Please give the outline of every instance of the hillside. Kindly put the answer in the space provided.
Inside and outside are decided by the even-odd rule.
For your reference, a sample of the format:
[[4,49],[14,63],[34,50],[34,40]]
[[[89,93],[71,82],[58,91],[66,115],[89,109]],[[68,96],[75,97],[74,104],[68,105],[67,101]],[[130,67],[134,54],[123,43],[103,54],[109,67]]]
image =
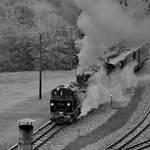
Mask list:
[[[76,48],[74,44],[75,40],[79,38],[81,34],[81,30],[77,26],[77,19],[81,12],[82,7],[79,2],[78,8],[74,2],[77,2],[77,0],[16,0],[0,0],[0,64],[0,72],[9,71],[23,71],[38,70],[39,66],[39,48],[43,49],[42,50],[42,66],[43,70],[68,70],[72,68],[76,68],[78,64],[78,59],[77,55],[79,52],[79,48]],[[147,1],[142,1],[130,0],[132,1],[127,1],[128,5],[126,10],[131,8],[130,14],[134,10],[138,10],[139,14],[136,14],[135,17],[144,17],[145,14],[149,15],[150,9]],[[89,29],[89,23],[86,23],[85,28],[84,30],[82,26],[83,32],[87,35],[91,35],[97,33],[99,34],[98,37],[94,35],[95,39],[100,39],[101,31],[97,25],[93,29]],[[112,40],[116,41],[114,36],[107,35],[108,30],[103,30],[102,33],[106,31],[106,35],[101,37],[107,37],[103,40],[107,40],[107,38],[112,37],[111,43],[113,43]],[[110,26],[110,30],[113,26],[115,28],[117,24],[113,19],[108,19],[113,22],[108,23]],[[118,34],[120,35],[126,34],[126,31],[122,25],[119,26],[121,27],[116,29],[123,28],[124,34]],[[115,36],[119,32],[112,30]],[[42,35],[41,42],[39,39],[41,34]],[[122,2],[124,2],[120,0],[113,0]],[[98,44],[101,41],[97,40]],[[92,51],[96,48],[91,48]],[[108,14],[107,13],[99,13],[102,14]],[[72,36],[72,42],[71,39],[71,34]],[[128,26],[125,27],[128,29]],[[94,19],[95,17],[91,17]],[[88,58],[87,56],[84,58]],[[100,48],[97,49],[100,50]]]
[[[71,29],[66,27],[69,25],[76,26],[76,22],[79,11],[77,7],[73,3],[68,0],[63,1],[55,0],[46,0],[42,1],[38,0],[4,0],[6,1],[0,0],[0,26],[1,24],[0,33],[0,72],[5,71],[13,71],[36,70],[39,66],[39,47],[41,46],[42,52],[43,69],[48,70],[63,70],[70,69],[71,60],[72,58],[73,69],[77,64],[77,52],[74,45],[74,40],[70,44],[70,35]],[[39,32],[42,36],[41,45],[39,40]],[[72,30],[77,34],[78,30],[77,28]]]
[[72,2],[74,1],[68,0],[62,0],[64,1],[60,0],[49,0],[54,6],[57,11],[57,14],[61,16],[62,16],[62,18],[66,20],[67,22],[68,20],[68,23],[76,26],[77,22],[77,19],[79,15],[81,12],[81,10]]

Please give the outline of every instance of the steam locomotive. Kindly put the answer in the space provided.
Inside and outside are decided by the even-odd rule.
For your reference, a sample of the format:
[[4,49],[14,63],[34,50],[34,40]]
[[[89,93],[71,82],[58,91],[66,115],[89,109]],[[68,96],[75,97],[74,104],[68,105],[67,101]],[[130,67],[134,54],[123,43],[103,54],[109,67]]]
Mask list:
[[63,85],[57,87],[51,91],[50,109],[51,114],[50,117],[50,118],[52,121],[57,123],[58,124],[66,123],[69,124],[71,123],[80,115],[81,111],[81,102],[78,93],[77,86],[75,85],[66,87]]
[[[88,81],[92,74],[81,73],[76,76],[76,82],[71,82],[71,84],[67,87],[63,86],[59,86],[52,90],[51,92],[50,109],[51,115],[50,119],[55,122],[59,124],[64,123],[70,123],[74,120],[81,114],[82,100],[85,98],[86,94],[86,90],[88,85]],[[148,57],[148,53],[150,45],[147,43],[144,44],[132,49],[129,49],[114,57],[107,57],[105,61],[103,66],[107,73],[108,76],[109,74],[117,69],[122,69],[130,62],[134,61],[138,62],[134,69],[137,70],[141,68]]]

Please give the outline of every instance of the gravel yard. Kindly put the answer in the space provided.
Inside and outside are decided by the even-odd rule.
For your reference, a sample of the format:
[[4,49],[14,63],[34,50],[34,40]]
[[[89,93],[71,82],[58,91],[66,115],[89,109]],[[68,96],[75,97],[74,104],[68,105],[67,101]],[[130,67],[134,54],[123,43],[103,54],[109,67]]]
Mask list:
[[[84,136],[79,137],[76,141],[74,141],[65,147],[64,150],[74,150],[83,149],[84,147],[88,147],[87,145],[93,146],[93,142],[94,143],[98,143],[96,142],[104,138],[112,133],[116,132],[119,129],[127,122],[129,118],[136,108],[138,103],[139,103],[140,99],[138,101],[137,98],[140,98],[140,94],[142,94],[143,90],[142,88],[138,90],[138,88],[136,92],[138,93],[136,100],[134,96],[131,102],[127,107],[123,108],[117,108],[112,110],[116,112],[116,113],[111,116],[103,125],[99,124],[99,126],[94,130],[96,131],[91,132],[91,133]],[[115,141],[115,136],[113,134],[112,139],[109,140],[111,141],[107,141],[106,144],[110,144],[114,139]],[[94,123],[98,121],[96,120],[95,120],[95,122],[91,122],[91,124],[96,124]],[[99,116],[101,120],[102,120],[102,117]],[[93,150],[93,147],[92,148],[90,147],[91,150]],[[105,148],[103,147],[101,147],[101,149]],[[118,134],[116,137],[117,138],[118,138]],[[139,90],[140,90],[142,91],[140,92]],[[100,149],[100,146],[98,146],[99,147]],[[124,131],[123,133],[125,133]],[[95,144],[94,145],[95,148]]]
[[[129,120],[128,120],[126,124],[125,124],[119,129],[112,133],[108,135],[104,138],[99,140],[96,141],[98,142],[94,142],[89,144],[87,139],[87,143],[86,146],[81,148],[83,150],[95,150],[104,149],[109,145],[114,142],[121,137],[127,132],[133,128],[143,117],[144,113],[149,109],[150,102],[149,101],[150,95],[149,90],[150,92],[150,81],[148,76],[146,81],[140,83],[141,91],[143,86],[143,92],[140,95],[140,92],[135,93],[134,99],[132,100],[136,101],[134,102],[139,101],[137,108],[133,113]],[[139,76],[145,75],[149,75],[150,73],[150,62],[148,61],[142,69],[136,74]],[[138,138],[135,143],[136,143],[143,140],[148,139],[150,138],[150,135],[148,131],[147,131]],[[126,118],[123,117],[122,119],[120,117],[120,121],[121,120]],[[102,134],[99,132],[97,130],[97,134]],[[70,145],[70,147],[72,146],[74,145]],[[140,88],[139,89],[140,91]],[[131,106],[131,103],[130,104]],[[134,106],[134,103],[133,104]],[[86,138],[85,139],[86,141]]]
[[[116,111],[111,109],[110,106],[110,104],[107,104],[102,106],[103,108],[100,107],[98,110],[94,110],[89,113],[86,117],[83,117],[79,119],[75,123],[71,125],[66,127],[51,139],[49,142],[39,149],[40,150],[47,150],[45,149],[52,150],[59,150],[64,149],[66,145],[67,145],[71,142],[78,139],[78,138],[82,136],[86,136],[88,134],[92,132],[100,126],[101,126],[108,121],[108,119],[116,113]],[[73,147],[69,149],[71,150],[74,149]]]
[[[146,111],[147,111],[149,104],[148,106],[149,101],[149,97],[150,83],[145,83],[147,88],[144,90],[144,94],[142,94],[142,98],[141,96],[142,101],[140,101],[137,108],[134,112],[131,117],[124,126],[123,126],[118,130],[117,130],[111,134],[100,140],[96,142],[86,146],[81,150],[95,150],[104,149],[108,146],[113,143],[118,139],[119,139],[135,126],[139,121],[140,120],[142,119],[145,112]],[[148,96],[145,96],[146,95]]]

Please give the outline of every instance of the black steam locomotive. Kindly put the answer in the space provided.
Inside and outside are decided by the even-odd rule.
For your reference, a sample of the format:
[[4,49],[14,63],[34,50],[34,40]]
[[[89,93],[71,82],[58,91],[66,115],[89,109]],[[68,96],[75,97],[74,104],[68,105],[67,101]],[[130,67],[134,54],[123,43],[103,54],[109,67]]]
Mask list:
[[58,86],[58,87],[54,89],[51,91],[50,108],[51,116],[50,114],[50,119],[58,124],[66,123],[70,123],[72,122],[80,115],[81,111],[81,105],[80,98],[78,96],[76,88],[62,86]]
[[[51,115],[50,119],[55,122],[60,124],[61,123],[70,123],[78,117],[81,113],[81,107],[82,102],[86,95],[86,91],[88,84],[89,78],[93,75],[91,74],[81,73],[83,74],[78,74],[76,78],[76,82],[72,82],[68,87],[63,86],[59,86],[52,90],[51,92],[50,109]],[[136,70],[140,68],[148,58],[148,53],[150,45],[148,44],[143,44],[138,47],[128,50],[114,57],[107,58],[105,62],[104,63],[104,68],[106,71],[108,76],[113,70],[120,69],[124,68],[129,62],[137,61],[137,64],[134,69]]]

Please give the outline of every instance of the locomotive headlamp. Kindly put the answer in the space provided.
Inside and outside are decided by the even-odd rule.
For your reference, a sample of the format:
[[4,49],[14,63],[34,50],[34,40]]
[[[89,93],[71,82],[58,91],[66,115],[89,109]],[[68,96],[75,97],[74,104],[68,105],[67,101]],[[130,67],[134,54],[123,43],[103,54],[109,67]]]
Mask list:
[[49,104],[52,106],[54,106],[54,103]]
[[72,105],[68,102],[67,105],[68,106]]

